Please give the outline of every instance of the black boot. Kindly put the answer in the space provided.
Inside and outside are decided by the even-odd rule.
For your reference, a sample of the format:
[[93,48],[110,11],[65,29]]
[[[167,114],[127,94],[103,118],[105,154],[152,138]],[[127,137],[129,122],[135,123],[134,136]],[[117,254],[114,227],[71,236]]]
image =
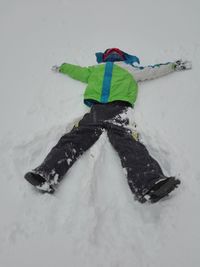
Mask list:
[[38,174],[36,174],[32,172],[29,172],[25,174],[24,178],[30,183],[38,189],[42,191],[42,192],[53,193],[54,193],[55,190],[54,189],[43,177]]
[[[176,187],[177,188],[180,183],[180,180],[175,178],[176,177],[168,177],[168,178],[164,176],[162,180],[156,184],[149,192],[147,195],[149,198],[148,200],[152,203],[158,202],[161,199],[169,195],[169,193],[173,191]],[[162,179],[162,177],[160,178]]]

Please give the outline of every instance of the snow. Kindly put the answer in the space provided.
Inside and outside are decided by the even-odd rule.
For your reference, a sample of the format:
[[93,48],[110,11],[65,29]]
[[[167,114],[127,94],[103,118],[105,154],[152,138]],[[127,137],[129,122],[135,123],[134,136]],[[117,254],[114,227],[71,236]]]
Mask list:
[[[200,129],[198,117],[200,113],[199,68],[200,68],[199,1],[195,0],[154,1],[118,0],[103,1],[89,0],[52,0],[48,1],[0,0],[0,76],[0,123],[1,127],[0,144],[0,209],[1,213],[0,226],[0,267],[27,266],[119,267],[123,266],[152,267],[198,267],[200,263],[199,245],[200,241],[200,217],[199,213],[200,193],[199,141]],[[38,165],[65,131],[69,131],[88,109],[83,105],[82,96],[85,85],[60,74],[50,72],[52,65],[68,62],[85,66],[95,64],[94,53],[114,46],[139,56],[143,65],[152,64],[175,60],[181,58],[193,61],[193,70],[181,72],[140,84],[139,95],[134,112],[134,119],[141,137],[151,153],[160,163],[166,175],[175,175],[181,179],[182,185],[169,198],[153,205],[139,203],[134,200],[129,188],[117,154],[109,143],[106,133],[103,133],[97,143],[74,164],[57,190],[56,195],[40,194],[31,187],[23,178],[24,173]]]

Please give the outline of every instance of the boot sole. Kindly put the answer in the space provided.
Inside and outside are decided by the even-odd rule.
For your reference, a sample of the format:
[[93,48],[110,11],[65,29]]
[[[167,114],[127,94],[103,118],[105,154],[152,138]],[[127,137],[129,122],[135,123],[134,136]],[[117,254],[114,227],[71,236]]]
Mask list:
[[169,195],[173,190],[177,188],[180,183],[180,180],[179,179],[175,179],[175,177],[170,177],[169,180],[156,191],[152,194],[150,198],[150,202],[153,203],[157,202],[161,199]]
[[38,175],[33,174],[35,173],[29,172],[25,174],[24,178],[30,183],[34,186],[38,186],[47,181],[42,177]]
[[27,172],[29,173],[26,173],[24,177],[29,183],[37,188],[37,190],[41,192],[42,193],[47,193],[52,194],[56,191],[55,190],[51,185],[49,185],[49,189],[47,190],[42,188],[43,186],[46,182],[46,180],[42,177],[31,172]]

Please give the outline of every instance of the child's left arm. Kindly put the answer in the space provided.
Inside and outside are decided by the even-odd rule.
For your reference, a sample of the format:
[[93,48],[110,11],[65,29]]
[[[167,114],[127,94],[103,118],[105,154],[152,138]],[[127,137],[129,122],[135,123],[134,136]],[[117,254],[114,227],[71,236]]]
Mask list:
[[[164,63],[166,64],[161,64],[151,65],[143,67],[139,67],[133,66],[131,71],[134,77],[137,82],[154,79],[166,75],[175,71],[186,70],[190,69],[192,68],[192,64],[190,61],[186,61],[178,60],[179,61]],[[130,71],[130,66],[129,69]]]

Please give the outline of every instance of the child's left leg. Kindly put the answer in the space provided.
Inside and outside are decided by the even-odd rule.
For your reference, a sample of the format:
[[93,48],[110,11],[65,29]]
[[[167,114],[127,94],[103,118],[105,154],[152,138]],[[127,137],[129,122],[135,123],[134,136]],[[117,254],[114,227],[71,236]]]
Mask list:
[[131,131],[123,127],[114,125],[108,129],[108,136],[111,143],[118,153],[122,163],[122,167],[126,169],[127,173],[127,178],[129,186],[131,190],[140,202],[146,202],[145,194],[151,193],[151,202],[155,202],[157,201],[172,191],[180,182],[179,180],[172,177],[165,177],[160,166],[156,160],[151,156],[144,145],[138,141],[133,138]]

